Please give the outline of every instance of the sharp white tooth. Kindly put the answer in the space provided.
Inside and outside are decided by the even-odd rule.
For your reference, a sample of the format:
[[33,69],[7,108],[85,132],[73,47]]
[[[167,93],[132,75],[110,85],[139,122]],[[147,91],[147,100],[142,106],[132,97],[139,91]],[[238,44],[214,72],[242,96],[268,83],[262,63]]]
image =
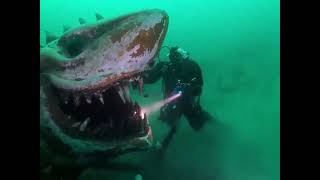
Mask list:
[[124,96],[124,94],[122,88],[120,87],[118,91],[118,93],[120,97],[124,104],[125,103],[126,103]]
[[99,99],[102,104],[104,104],[104,101],[101,93],[96,93],[95,96]]
[[141,78],[138,80],[139,84],[139,92],[141,96],[143,92],[143,84],[144,86],[143,82],[143,78]]
[[143,131],[145,127],[145,121],[143,120],[139,120],[139,127],[142,132],[143,132]]
[[104,104],[104,101],[102,96],[100,96],[99,99],[102,104]]
[[80,126],[80,131],[84,131],[88,124],[90,120],[90,118],[87,118]]
[[128,85],[125,85],[121,87],[123,88],[125,97],[128,102],[131,102],[130,95],[129,86]]
[[90,95],[87,95],[85,98],[87,103],[91,104],[92,100]]
[[147,117],[147,113],[144,113],[144,117],[142,121],[144,122],[144,128],[148,127],[150,125],[149,122],[148,118]]
[[80,96],[76,95],[74,95],[74,102],[75,106],[79,106],[80,102]]
[[146,123],[148,127],[150,125],[149,121],[147,117],[147,115],[148,114],[144,113],[144,120]]
[[81,122],[77,122],[73,124],[72,127],[74,128],[80,126]]
[[106,91],[108,89],[104,89],[103,88],[102,93]]

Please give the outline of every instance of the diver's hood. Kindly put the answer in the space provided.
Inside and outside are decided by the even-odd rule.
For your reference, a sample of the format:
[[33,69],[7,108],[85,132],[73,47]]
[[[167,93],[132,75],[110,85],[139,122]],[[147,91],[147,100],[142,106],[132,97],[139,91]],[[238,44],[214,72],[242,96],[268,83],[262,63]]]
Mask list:
[[189,57],[189,53],[185,50],[180,47],[176,46],[171,48],[170,47],[170,52],[167,56],[170,58],[177,59],[177,58],[183,60],[188,59]]
[[187,59],[189,57],[189,53],[183,49],[182,48],[178,48],[177,50],[177,54],[178,53],[181,55],[182,59]]

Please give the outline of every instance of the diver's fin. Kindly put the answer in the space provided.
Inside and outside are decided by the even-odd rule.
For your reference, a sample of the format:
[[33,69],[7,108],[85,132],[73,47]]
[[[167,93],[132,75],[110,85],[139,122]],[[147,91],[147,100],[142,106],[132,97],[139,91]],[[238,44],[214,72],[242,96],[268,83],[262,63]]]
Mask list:
[[97,21],[104,19],[104,18],[101,14],[97,13],[95,14],[96,18]]
[[70,28],[71,30],[71,27],[67,25],[63,25],[63,33],[69,30]]
[[83,18],[79,18],[78,20],[81,25],[86,23],[86,22]]
[[51,33],[47,31],[46,32],[46,44],[48,44],[53,41],[57,39],[58,39],[58,37],[52,33]]

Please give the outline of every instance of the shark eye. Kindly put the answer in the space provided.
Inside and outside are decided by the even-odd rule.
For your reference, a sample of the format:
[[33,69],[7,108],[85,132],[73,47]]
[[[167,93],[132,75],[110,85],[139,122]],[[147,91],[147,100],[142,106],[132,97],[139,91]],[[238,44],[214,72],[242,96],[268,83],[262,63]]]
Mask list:
[[59,42],[59,45],[62,49],[64,54],[69,57],[72,58],[79,55],[79,54],[83,52],[89,41],[88,37],[76,35],[72,35],[72,36],[61,38]]

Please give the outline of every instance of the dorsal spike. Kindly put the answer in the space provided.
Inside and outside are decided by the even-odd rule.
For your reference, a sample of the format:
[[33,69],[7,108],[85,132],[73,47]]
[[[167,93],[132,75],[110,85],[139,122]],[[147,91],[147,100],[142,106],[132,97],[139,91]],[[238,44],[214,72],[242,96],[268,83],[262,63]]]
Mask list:
[[97,21],[104,19],[104,18],[101,14],[97,13],[95,14],[96,18]]
[[86,23],[86,22],[83,18],[79,18],[78,20],[81,25]]
[[58,37],[52,33],[51,33],[47,31],[46,32],[46,44],[47,44],[57,39],[58,39]]
[[69,30],[70,28],[71,30],[71,27],[67,25],[63,25],[63,33]]

